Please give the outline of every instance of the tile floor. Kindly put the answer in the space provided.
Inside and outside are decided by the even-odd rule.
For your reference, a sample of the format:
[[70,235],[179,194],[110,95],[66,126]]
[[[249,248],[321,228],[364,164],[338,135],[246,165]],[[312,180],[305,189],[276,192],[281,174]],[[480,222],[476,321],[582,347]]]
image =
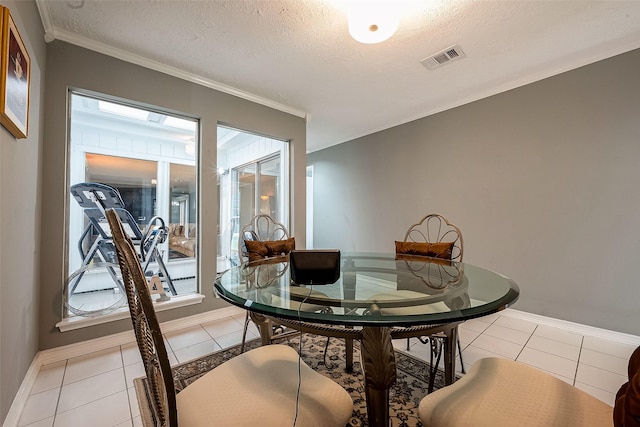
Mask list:
[[[503,313],[465,322],[459,329],[464,363],[468,367],[482,357],[495,356],[518,360],[546,371],[610,404],[619,386],[625,382],[628,359],[635,347],[525,321]],[[19,425],[33,427],[51,427],[80,426],[107,427],[142,426],[132,380],[145,375],[135,342],[55,363],[42,366],[22,414]],[[240,315],[165,334],[165,339],[172,364],[176,364],[240,343],[244,315]],[[428,351],[417,339],[412,339],[410,353],[428,359]],[[399,349],[404,349],[407,340],[399,340],[393,344]],[[251,338],[258,335],[254,326],[250,331]]]

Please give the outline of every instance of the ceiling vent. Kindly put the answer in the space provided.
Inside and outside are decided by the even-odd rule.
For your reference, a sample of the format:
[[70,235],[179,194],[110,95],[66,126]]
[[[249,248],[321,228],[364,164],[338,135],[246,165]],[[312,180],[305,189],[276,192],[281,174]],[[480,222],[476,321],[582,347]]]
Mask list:
[[432,70],[436,68],[454,61],[464,57],[465,55],[463,51],[459,47],[455,45],[444,50],[426,58],[420,61],[427,69]]

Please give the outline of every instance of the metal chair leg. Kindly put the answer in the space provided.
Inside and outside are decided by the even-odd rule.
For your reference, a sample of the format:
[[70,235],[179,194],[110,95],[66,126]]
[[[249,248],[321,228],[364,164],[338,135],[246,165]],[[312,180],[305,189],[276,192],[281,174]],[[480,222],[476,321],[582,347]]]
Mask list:
[[248,325],[250,321],[249,312],[247,310],[246,314],[243,331],[241,347],[240,351],[241,355],[244,352],[246,340],[246,337],[248,329]]
[[[439,337],[438,339],[434,339],[434,337],[425,337],[426,341],[423,341],[423,337],[417,337],[425,344],[430,341],[430,362],[429,373],[430,375],[428,387],[428,393],[433,392],[435,377],[441,357],[445,340],[448,338],[444,337]],[[456,337],[456,343],[460,359],[461,371],[464,375],[466,373],[463,362],[461,345],[459,337]],[[436,360],[434,364],[434,356]]]
[[457,338],[457,345],[459,354],[461,369],[462,374],[466,374],[466,373],[463,361],[462,354],[461,344],[460,342],[459,335]]
[[[433,339],[433,336],[430,340],[430,357],[429,376],[428,389],[427,394],[433,392],[435,383],[435,378],[438,370],[438,366],[440,362],[444,345],[444,341],[447,338],[441,339]],[[434,355],[435,357],[435,364],[434,361]]]

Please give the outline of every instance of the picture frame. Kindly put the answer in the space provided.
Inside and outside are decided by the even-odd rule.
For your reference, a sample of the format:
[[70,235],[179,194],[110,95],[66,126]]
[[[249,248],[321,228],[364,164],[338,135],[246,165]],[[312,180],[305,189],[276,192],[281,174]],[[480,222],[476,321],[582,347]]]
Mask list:
[[20,139],[26,138],[28,134],[30,88],[30,57],[8,8],[1,6],[0,15],[0,42],[1,46],[0,53],[0,122],[15,138]]

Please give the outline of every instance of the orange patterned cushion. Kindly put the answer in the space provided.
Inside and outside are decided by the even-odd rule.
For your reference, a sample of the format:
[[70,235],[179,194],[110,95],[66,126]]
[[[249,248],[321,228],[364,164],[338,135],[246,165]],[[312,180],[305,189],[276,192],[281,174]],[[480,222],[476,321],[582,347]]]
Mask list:
[[396,241],[395,244],[396,250],[396,254],[415,255],[451,260],[454,242],[441,242],[437,243],[417,242],[404,242]]
[[286,255],[290,252],[295,249],[295,237],[284,240],[270,241],[258,241],[246,240],[245,243],[250,262],[262,260],[266,258],[276,257]]

